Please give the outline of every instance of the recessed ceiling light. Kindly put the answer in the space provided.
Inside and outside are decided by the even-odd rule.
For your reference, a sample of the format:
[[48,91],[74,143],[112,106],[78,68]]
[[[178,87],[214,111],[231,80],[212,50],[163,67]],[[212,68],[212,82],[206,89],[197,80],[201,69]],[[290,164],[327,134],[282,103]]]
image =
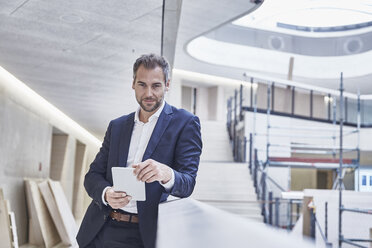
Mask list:
[[67,23],[71,23],[74,24],[83,22],[85,20],[82,17],[75,14],[66,14],[61,16],[60,15],[60,20],[61,20]]

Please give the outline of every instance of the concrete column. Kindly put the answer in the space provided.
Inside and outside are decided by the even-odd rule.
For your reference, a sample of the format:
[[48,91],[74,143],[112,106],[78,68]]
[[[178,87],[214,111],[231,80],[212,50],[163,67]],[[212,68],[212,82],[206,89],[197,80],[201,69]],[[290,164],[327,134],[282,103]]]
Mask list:
[[202,120],[209,120],[208,108],[209,100],[208,92],[208,88],[203,87],[199,87],[197,88],[196,101],[196,115]]
[[178,108],[181,108],[182,105],[181,100],[182,99],[181,84],[180,79],[176,76],[173,78],[171,78],[170,87],[169,91],[167,92],[165,96],[165,100],[172,105]]

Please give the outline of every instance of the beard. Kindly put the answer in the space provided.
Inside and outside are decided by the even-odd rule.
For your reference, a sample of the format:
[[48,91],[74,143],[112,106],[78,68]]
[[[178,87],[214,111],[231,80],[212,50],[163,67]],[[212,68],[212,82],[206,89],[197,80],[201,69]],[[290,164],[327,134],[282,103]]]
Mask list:
[[[138,102],[142,109],[147,112],[153,112],[159,108],[161,106],[163,98],[158,99],[156,98],[144,98],[139,101]],[[151,100],[155,102],[155,104],[150,106],[148,105],[144,102],[146,100]],[[154,102],[150,103],[153,104],[153,103]]]

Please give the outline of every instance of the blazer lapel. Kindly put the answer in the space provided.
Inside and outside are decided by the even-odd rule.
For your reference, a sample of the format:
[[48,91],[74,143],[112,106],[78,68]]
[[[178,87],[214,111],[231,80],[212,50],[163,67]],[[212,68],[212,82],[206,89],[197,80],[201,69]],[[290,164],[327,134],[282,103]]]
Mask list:
[[134,125],[134,114],[136,113],[131,113],[128,117],[124,122],[121,131],[120,139],[119,152],[119,164],[118,166],[122,167],[126,167],[127,165],[127,160],[129,151],[129,147],[131,139],[133,129]]
[[147,146],[145,153],[144,153],[142,161],[144,161],[150,157],[155,149],[162,136],[169,124],[172,118],[172,113],[173,113],[171,108],[166,102],[164,108],[160,115]]

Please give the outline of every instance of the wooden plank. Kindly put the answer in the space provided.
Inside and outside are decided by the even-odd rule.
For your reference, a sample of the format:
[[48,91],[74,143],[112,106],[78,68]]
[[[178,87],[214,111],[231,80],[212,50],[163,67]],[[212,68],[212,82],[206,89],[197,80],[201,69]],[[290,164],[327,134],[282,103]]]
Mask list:
[[43,182],[39,183],[38,186],[43,197],[45,201],[49,211],[51,214],[53,221],[56,226],[58,232],[64,245],[71,245],[73,242],[69,236],[68,231],[65,226],[63,221],[62,216],[57,205],[57,203],[55,197],[49,184],[47,180]]
[[308,207],[309,203],[313,200],[313,197],[305,196],[304,195],[303,201],[303,205],[302,209],[303,213],[302,215],[303,217],[303,226],[302,228],[304,237],[305,236],[310,236],[311,232],[310,228],[311,226],[311,215],[310,211]]
[[38,248],[41,246],[37,246],[32,244],[26,243],[28,244],[24,244],[19,247],[21,248]]
[[11,229],[13,243],[13,247],[16,248],[20,247],[19,246],[18,241],[18,237],[16,225],[15,216],[14,212],[9,212],[10,217]]
[[[30,244],[45,246],[47,248],[52,247],[60,242],[61,240],[46,205],[44,200],[41,195],[38,187],[38,183],[44,181],[39,179],[34,180],[30,179],[25,180],[28,189],[27,192],[30,198],[29,203],[30,201],[31,212],[31,216],[30,229],[33,233],[33,235],[37,234],[37,240],[35,238],[35,236],[30,238],[29,241]],[[40,245],[40,236],[39,232],[41,232],[42,240]],[[38,243],[34,243],[36,240]]]
[[12,239],[10,227],[10,223],[8,209],[4,197],[2,189],[0,188],[0,237],[0,246],[3,248],[12,248]]
[[66,197],[64,193],[61,185],[60,182],[55,181],[51,180],[48,180],[48,183],[55,201],[57,208],[62,220],[62,224],[67,232],[67,234],[69,241],[68,245],[70,245],[74,246],[76,243],[76,237],[78,229],[73,215],[71,209],[69,205]]
[[30,180],[26,179],[25,180],[25,188],[26,194],[27,206],[29,221],[28,232],[29,230],[29,238],[28,243],[40,246],[44,246],[44,243],[41,231],[40,226],[37,220],[37,213],[33,201],[31,189]]

